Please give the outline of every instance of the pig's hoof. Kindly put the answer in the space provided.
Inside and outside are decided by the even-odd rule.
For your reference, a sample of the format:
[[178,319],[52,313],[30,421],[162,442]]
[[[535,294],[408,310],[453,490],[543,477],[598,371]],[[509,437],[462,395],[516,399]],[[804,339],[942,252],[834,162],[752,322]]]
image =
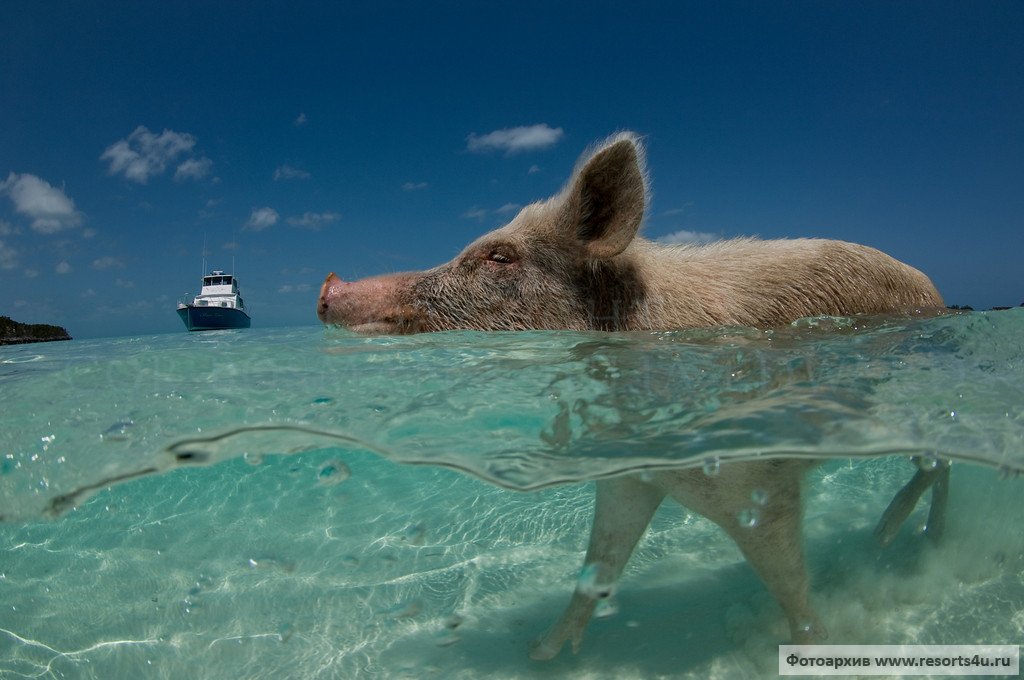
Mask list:
[[896,536],[900,528],[900,522],[889,521],[889,518],[883,516],[873,533],[875,539],[881,547],[885,547],[892,543]]
[[566,641],[571,641],[573,653],[578,654],[582,643],[582,632],[574,633],[566,633],[557,629],[550,631],[541,638],[533,643],[531,650],[530,657],[535,660],[549,660],[555,658],[560,652]]
[[556,643],[549,641],[546,637],[534,642],[531,647],[530,658],[537,661],[546,661],[555,658],[560,652],[563,645],[564,641],[560,641]]

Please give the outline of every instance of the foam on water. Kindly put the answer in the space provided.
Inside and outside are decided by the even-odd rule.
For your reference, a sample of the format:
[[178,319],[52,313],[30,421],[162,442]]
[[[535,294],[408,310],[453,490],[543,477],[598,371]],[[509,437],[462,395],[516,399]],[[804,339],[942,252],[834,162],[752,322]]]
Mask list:
[[[743,329],[667,334],[459,334],[367,339],[313,328],[90,341],[0,349],[0,514],[0,677],[332,678],[339,677],[748,677],[775,673],[777,644],[788,635],[784,617],[720,529],[672,504],[663,505],[614,592],[614,608],[591,624],[579,657],[567,652],[547,665],[529,661],[528,646],[560,613],[579,577],[592,505],[592,485],[560,482],[666,465],[701,466],[712,475],[736,456],[797,455],[836,457],[808,476],[805,528],[815,601],[834,643],[1017,643],[1024,635],[1024,527],[1016,470],[1023,468],[1024,314],[1018,311],[923,320],[818,320],[768,334]],[[955,461],[945,543],[934,547],[919,534],[928,509],[919,508],[889,548],[877,548],[871,532],[886,504],[915,470],[904,453],[930,451]]]

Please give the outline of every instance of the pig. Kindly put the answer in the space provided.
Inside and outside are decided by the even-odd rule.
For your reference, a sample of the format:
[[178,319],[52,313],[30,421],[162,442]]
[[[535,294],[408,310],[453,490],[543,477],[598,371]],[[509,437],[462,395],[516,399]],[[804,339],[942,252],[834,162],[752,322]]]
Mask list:
[[[668,330],[735,325],[769,329],[809,316],[933,312],[945,308],[940,294],[925,274],[873,248],[840,241],[816,239],[768,240],[741,238],[701,246],[657,244],[638,235],[649,200],[643,145],[636,134],[622,131],[585,152],[563,189],[552,198],[524,207],[511,222],[480,237],[449,262],[424,272],[392,274],[347,282],[330,273],[320,291],[317,312],[321,322],[369,334],[401,334],[460,329],[490,331],[553,329],[611,331]],[[568,641],[576,652],[598,601],[609,595],[658,506],[668,496],[719,525],[731,537],[782,609],[795,644],[823,640],[828,633],[811,605],[801,539],[801,482],[812,461],[779,459],[728,464],[712,477],[699,469],[662,470],[598,480],[594,516],[584,573],[562,617],[532,646],[533,659],[552,659]],[[909,487],[879,529],[889,538],[932,478],[923,478]],[[755,527],[743,518],[755,492],[764,503]]]

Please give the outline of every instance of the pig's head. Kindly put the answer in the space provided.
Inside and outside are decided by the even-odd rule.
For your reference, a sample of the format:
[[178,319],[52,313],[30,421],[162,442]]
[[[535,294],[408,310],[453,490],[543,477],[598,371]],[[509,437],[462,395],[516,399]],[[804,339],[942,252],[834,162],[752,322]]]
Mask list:
[[622,252],[632,243],[643,218],[647,193],[642,149],[635,135],[624,133],[610,138],[581,160],[565,188],[551,199],[525,207],[510,223],[478,238],[448,263],[424,272],[396,274],[346,282],[331,273],[322,286],[317,311],[322,323],[342,326],[359,332],[391,334],[446,330],[613,329],[627,326],[629,317],[643,307],[643,289],[629,257]]

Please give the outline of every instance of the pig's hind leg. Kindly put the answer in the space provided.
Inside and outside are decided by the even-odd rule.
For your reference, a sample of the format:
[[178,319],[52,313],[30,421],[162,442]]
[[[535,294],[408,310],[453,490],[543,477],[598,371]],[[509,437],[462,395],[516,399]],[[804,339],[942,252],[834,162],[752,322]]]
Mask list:
[[802,548],[801,477],[806,464],[798,461],[771,461],[764,463],[740,463],[724,466],[718,477],[708,478],[692,471],[665,474],[661,477],[662,487],[677,501],[719,525],[732,537],[748,562],[780,605],[788,620],[792,642],[796,644],[819,642],[828,635],[809,602],[809,581]]
[[566,641],[571,641],[574,653],[579,651],[584,631],[599,601],[613,596],[618,579],[635,547],[665,495],[660,489],[633,477],[620,477],[597,482],[594,521],[583,570],[567,609],[558,621],[531,649],[531,658],[538,660],[551,659],[558,654]]
[[[874,531],[875,538],[883,547],[889,545],[895,538],[904,522],[915,508],[924,492],[931,488],[932,492],[931,503],[925,533],[935,543],[940,542],[944,529],[949,486],[950,466],[949,461],[940,461],[931,469],[919,468],[909,482],[899,490],[883,514]],[[915,456],[914,461],[919,463],[919,458]]]

